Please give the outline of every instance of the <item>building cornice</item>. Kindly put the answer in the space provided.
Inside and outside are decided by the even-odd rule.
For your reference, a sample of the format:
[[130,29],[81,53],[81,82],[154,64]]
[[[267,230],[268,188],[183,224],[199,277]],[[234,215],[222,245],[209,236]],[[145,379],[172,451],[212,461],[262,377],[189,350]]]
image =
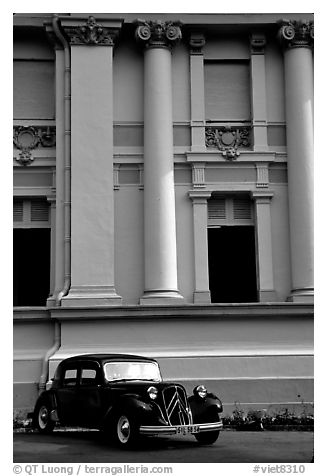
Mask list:
[[[313,21],[314,16],[311,12],[301,13],[286,13],[281,13],[206,13],[199,14],[195,13],[160,13],[161,20],[167,22],[172,22],[176,21],[176,16],[185,26],[189,33],[198,28],[209,33],[216,31],[218,26],[225,31],[232,28],[250,29],[258,26],[276,31],[276,24],[283,15],[297,21],[304,19],[307,21]],[[121,24],[134,24],[135,18],[142,18],[145,14],[148,21],[155,21],[159,15],[155,13],[143,13],[102,13],[74,14],[64,14],[60,13],[56,15],[64,22],[72,20],[82,23],[86,21],[89,16],[94,16],[98,22],[105,26],[106,21],[117,21]],[[44,22],[51,21],[54,14],[36,14],[30,13],[24,14],[20,13],[13,16],[13,24],[14,28],[44,28]]]

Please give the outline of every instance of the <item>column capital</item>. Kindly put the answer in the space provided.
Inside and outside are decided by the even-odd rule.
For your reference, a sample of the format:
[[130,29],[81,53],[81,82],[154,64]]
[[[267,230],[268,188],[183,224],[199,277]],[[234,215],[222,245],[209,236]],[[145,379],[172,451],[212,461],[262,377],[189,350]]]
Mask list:
[[212,191],[198,190],[190,190],[188,193],[189,197],[193,202],[194,203],[199,203],[204,201],[206,202],[207,200],[211,198]]
[[166,22],[159,20],[151,21],[147,21],[142,19],[138,19],[133,22],[137,25],[135,33],[136,39],[144,44],[146,48],[161,48],[168,47],[170,48],[180,40],[182,36],[181,27],[182,23],[178,21],[172,22]]
[[251,198],[255,200],[256,202],[265,203],[270,203],[270,202],[274,195],[274,193],[275,192],[266,190],[267,191],[262,190],[260,191],[252,191],[251,194]]
[[283,19],[278,22],[278,24],[280,27],[278,33],[278,37],[283,47],[287,49],[290,48],[294,48],[305,47],[309,48],[313,47],[314,39],[314,25],[313,21],[303,20],[291,20]]
[[71,45],[106,46],[113,46],[122,24],[122,20],[115,20],[105,19],[100,23],[98,23],[94,16],[89,16],[87,19],[78,17],[61,18],[61,24]]

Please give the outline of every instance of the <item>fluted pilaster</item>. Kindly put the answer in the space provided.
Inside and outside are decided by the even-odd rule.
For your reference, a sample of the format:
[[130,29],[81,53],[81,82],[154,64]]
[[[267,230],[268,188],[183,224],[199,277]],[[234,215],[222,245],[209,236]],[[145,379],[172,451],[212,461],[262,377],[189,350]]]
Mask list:
[[114,41],[119,31],[122,21],[103,17],[100,24],[92,15],[87,18],[80,15],[61,18],[61,25],[70,44],[71,68],[71,285],[68,295],[63,298],[61,306],[72,307],[82,307],[91,305],[119,305],[122,301],[115,288],[114,259],[113,136],[112,62]]

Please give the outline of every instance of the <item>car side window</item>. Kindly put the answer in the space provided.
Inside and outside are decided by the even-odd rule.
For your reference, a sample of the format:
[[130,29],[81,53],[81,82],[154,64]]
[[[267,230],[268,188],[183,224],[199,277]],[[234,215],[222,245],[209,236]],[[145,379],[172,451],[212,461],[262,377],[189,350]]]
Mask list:
[[96,369],[88,368],[82,368],[81,372],[81,376],[80,385],[84,386],[91,385],[96,385],[97,381],[97,373]]
[[77,368],[73,368],[69,369],[66,369],[64,373],[63,384],[63,386],[76,386],[77,384]]

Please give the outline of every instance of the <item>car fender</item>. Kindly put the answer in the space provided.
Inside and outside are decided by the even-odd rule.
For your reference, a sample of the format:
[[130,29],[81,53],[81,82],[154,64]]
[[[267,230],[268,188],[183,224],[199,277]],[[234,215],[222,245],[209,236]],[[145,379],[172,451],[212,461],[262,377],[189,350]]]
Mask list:
[[136,394],[127,394],[120,398],[119,401],[110,406],[107,411],[105,417],[106,421],[110,420],[119,413],[126,413],[131,415],[137,420],[142,420],[147,418],[147,415],[153,414],[153,409],[150,403],[145,402],[143,398]]
[[55,393],[50,389],[51,390],[46,390],[41,393],[38,397],[34,407],[33,414],[34,418],[36,415],[36,413],[39,405],[42,401],[46,401],[50,402],[51,410],[51,418],[52,420],[57,422],[59,421],[57,409],[57,403],[55,395]]
[[51,405],[53,409],[56,409],[57,405],[56,404],[56,398],[55,400],[54,392],[50,390],[45,390],[38,396],[34,409],[34,411],[40,401],[45,400],[50,401]]
[[210,422],[219,421],[219,415],[223,410],[223,406],[221,400],[215,395],[209,392],[205,398],[201,398],[195,395],[193,395],[188,398],[188,402],[190,406],[193,418],[193,423],[203,423]]

